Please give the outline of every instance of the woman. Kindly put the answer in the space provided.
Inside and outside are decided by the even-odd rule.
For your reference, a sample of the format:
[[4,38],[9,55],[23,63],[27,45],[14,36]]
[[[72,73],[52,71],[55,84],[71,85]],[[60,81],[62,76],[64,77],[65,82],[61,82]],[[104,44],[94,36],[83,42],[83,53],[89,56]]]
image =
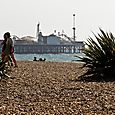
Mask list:
[[15,67],[17,67],[17,63],[15,58],[14,55],[14,45],[13,41],[10,37],[10,33],[8,32],[7,31],[4,35],[4,38],[2,52],[2,60],[4,60],[5,56],[8,57],[12,56],[11,57],[15,65]]

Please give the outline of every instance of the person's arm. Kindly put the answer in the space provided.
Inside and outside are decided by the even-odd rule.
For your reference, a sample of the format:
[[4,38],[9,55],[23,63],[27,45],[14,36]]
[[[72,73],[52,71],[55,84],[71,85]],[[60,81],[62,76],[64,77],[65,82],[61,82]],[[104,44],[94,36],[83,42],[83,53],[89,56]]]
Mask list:
[[5,41],[4,39],[1,43],[2,46],[5,42]]

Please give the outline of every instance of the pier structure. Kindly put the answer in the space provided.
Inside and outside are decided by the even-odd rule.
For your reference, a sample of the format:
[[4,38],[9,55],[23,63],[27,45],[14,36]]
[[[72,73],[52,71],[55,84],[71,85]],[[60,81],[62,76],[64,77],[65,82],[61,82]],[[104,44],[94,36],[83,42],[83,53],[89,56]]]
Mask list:
[[[73,29],[72,27],[73,31],[73,41],[74,39],[73,43],[75,43],[75,37],[76,39],[75,32],[76,28],[75,27],[75,14],[73,14]],[[74,45],[74,54],[76,51],[76,49]]]
[[68,54],[75,53],[81,53],[83,48],[84,48],[84,44],[81,42],[76,44],[70,45],[40,45],[36,44],[32,45],[25,44],[27,45],[15,45],[15,53],[18,54],[28,54],[32,53],[39,54],[48,54],[49,53],[53,54],[66,53],[70,53]]
[[[35,37],[36,41],[32,40],[34,39],[34,37],[28,36],[22,37],[24,38],[19,38],[15,36],[13,36],[14,41],[14,45],[15,53],[20,54],[34,54],[32,53],[39,54],[46,54],[44,53],[48,54],[53,53],[51,54],[67,53],[71,54],[72,53],[81,53],[85,46],[84,43],[84,41],[76,41],[76,37],[75,32],[76,28],[75,27],[75,14],[73,14],[73,37],[68,37],[64,32],[64,30],[61,34],[60,32],[56,33],[56,29],[55,32],[51,34],[46,36],[46,35],[44,36],[40,30],[40,23],[37,24],[36,39]],[[2,41],[1,39],[0,44]]]

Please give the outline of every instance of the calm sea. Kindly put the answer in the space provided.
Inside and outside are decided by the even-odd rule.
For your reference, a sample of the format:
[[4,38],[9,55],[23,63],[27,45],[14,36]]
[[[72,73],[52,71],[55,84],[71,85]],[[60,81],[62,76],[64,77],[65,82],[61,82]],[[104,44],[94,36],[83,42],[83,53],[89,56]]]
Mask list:
[[59,62],[75,62],[80,59],[74,56],[77,55],[79,55],[80,56],[84,54],[15,54],[16,59],[19,61],[31,61],[35,58],[33,57],[36,57],[38,61],[39,58],[46,58],[46,61]]

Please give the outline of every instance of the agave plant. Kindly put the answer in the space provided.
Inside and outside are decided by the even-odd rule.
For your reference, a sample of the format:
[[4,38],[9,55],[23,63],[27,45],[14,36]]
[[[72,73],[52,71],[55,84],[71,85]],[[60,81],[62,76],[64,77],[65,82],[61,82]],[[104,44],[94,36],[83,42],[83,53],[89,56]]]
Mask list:
[[101,29],[99,29],[101,33],[96,35],[95,33],[94,36],[97,39],[95,40],[91,37],[89,37],[86,43],[85,42],[86,46],[86,47],[83,51],[83,53],[86,55],[83,57],[79,57],[83,63],[84,62],[85,62],[83,67],[88,67],[88,71],[87,73],[91,75],[92,73],[92,75],[101,76],[105,77],[106,75],[115,73],[115,39],[112,33],[110,31],[109,33],[105,32]]

